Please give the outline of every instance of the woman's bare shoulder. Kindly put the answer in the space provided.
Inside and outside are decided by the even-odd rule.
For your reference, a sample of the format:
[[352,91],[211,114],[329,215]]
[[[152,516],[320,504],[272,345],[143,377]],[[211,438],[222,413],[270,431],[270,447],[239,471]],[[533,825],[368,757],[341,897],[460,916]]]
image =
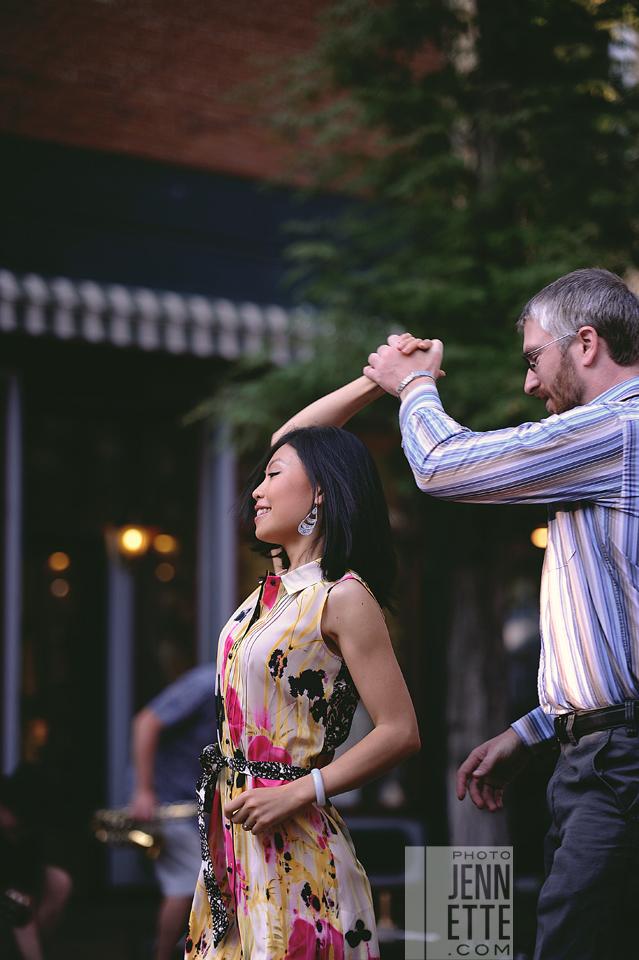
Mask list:
[[327,628],[334,627],[340,624],[357,622],[363,618],[367,621],[374,620],[384,620],[380,607],[366,585],[359,578],[348,576],[334,584],[329,590],[324,610],[323,622]]

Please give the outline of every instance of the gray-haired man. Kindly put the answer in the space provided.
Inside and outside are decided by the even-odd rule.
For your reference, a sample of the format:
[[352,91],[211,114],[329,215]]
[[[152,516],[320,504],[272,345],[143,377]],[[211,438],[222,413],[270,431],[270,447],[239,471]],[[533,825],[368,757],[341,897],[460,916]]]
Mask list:
[[636,955],[639,941],[639,708],[639,302],[618,277],[603,270],[581,270],[555,281],[530,301],[519,320],[528,367],[524,390],[545,402],[550,418],[488,433],[473,433],[445,414],[436,387],[443,351],[442,342],[393,337],[372,356],[364,373],[391,394],[401,394],[400,420],[404,449],[420,489],[439,498],[481,503],[549,503],[548,541],[541,587],[542,649],[539,676],[540,707],[473,751],[458,772],[459,799],[468,791],[477,807],[501,808],[503,787],[524,767],[532,752],[560,738],[562,752],[548,791],[552,823],[547,839],[547,879],[540,896],[536,960],[618,960]]

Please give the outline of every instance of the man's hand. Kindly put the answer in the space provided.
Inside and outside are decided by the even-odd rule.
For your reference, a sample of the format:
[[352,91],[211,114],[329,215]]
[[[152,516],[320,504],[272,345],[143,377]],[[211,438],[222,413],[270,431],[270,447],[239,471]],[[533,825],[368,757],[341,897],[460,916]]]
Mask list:
[[158,800],[154,790],[139,788],[134,793],[128,806],[128,813],[134,820],[143,821],[149,821],[153,820]]
[[[364,368],[364,374],[393,396],[397,396],[397,388],[403,379],[415,370],[427,370],[436,378],[445,375],[440,367],[443,354],[443,344],[438,340],[417,340],[408,333],[401,336],[391,335],[388,339],[388,344],[380,346],[376,352],[371,354],[368,359],[369,365]],[[409,384],[407,390],[413,385]],[[420,380],[416,383],[424,383]]]
[[505,732],[475,748],[459,769],[457,777],[458,799],[463,800],[467,789],[472,800],[480,810],[485,806],[493,812],[503,807],[503,788],[518,774],[532,756],[512,727]]

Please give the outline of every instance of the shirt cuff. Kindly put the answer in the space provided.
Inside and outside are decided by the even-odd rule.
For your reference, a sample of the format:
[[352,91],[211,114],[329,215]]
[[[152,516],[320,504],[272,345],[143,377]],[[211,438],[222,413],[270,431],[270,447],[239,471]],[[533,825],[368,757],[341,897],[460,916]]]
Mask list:
[[404,424],[418,406],[428,406],[433,407],[439,410],[443,410],[443,408],[435,382],[429,378],[424,378],[424,382],[416,386],[401,400],[399,413],[400,425],[403,429]]
[[534,754],[558,747],[558,743],[554,725],[554,717],[543,710],[540,706],[515,722],[510,724],[522,741]]

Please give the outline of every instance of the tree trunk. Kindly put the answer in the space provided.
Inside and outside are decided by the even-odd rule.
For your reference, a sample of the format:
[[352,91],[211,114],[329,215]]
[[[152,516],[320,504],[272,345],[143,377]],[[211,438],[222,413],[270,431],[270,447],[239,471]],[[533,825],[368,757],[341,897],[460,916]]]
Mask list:
[[505,655],[502,638],[502,592],[493,568],[486,570],[474,566],[458,568],[453,582],[450,631],[447,647],[447,744],[448,748],[447,797],[450,843],[454,845],[501,845],[509,843],[505,811],[493,812],[477,809],[467,796],[461,804],[457,798],[455,782],[457,770],[473,748],[506,728],[506,682]]

